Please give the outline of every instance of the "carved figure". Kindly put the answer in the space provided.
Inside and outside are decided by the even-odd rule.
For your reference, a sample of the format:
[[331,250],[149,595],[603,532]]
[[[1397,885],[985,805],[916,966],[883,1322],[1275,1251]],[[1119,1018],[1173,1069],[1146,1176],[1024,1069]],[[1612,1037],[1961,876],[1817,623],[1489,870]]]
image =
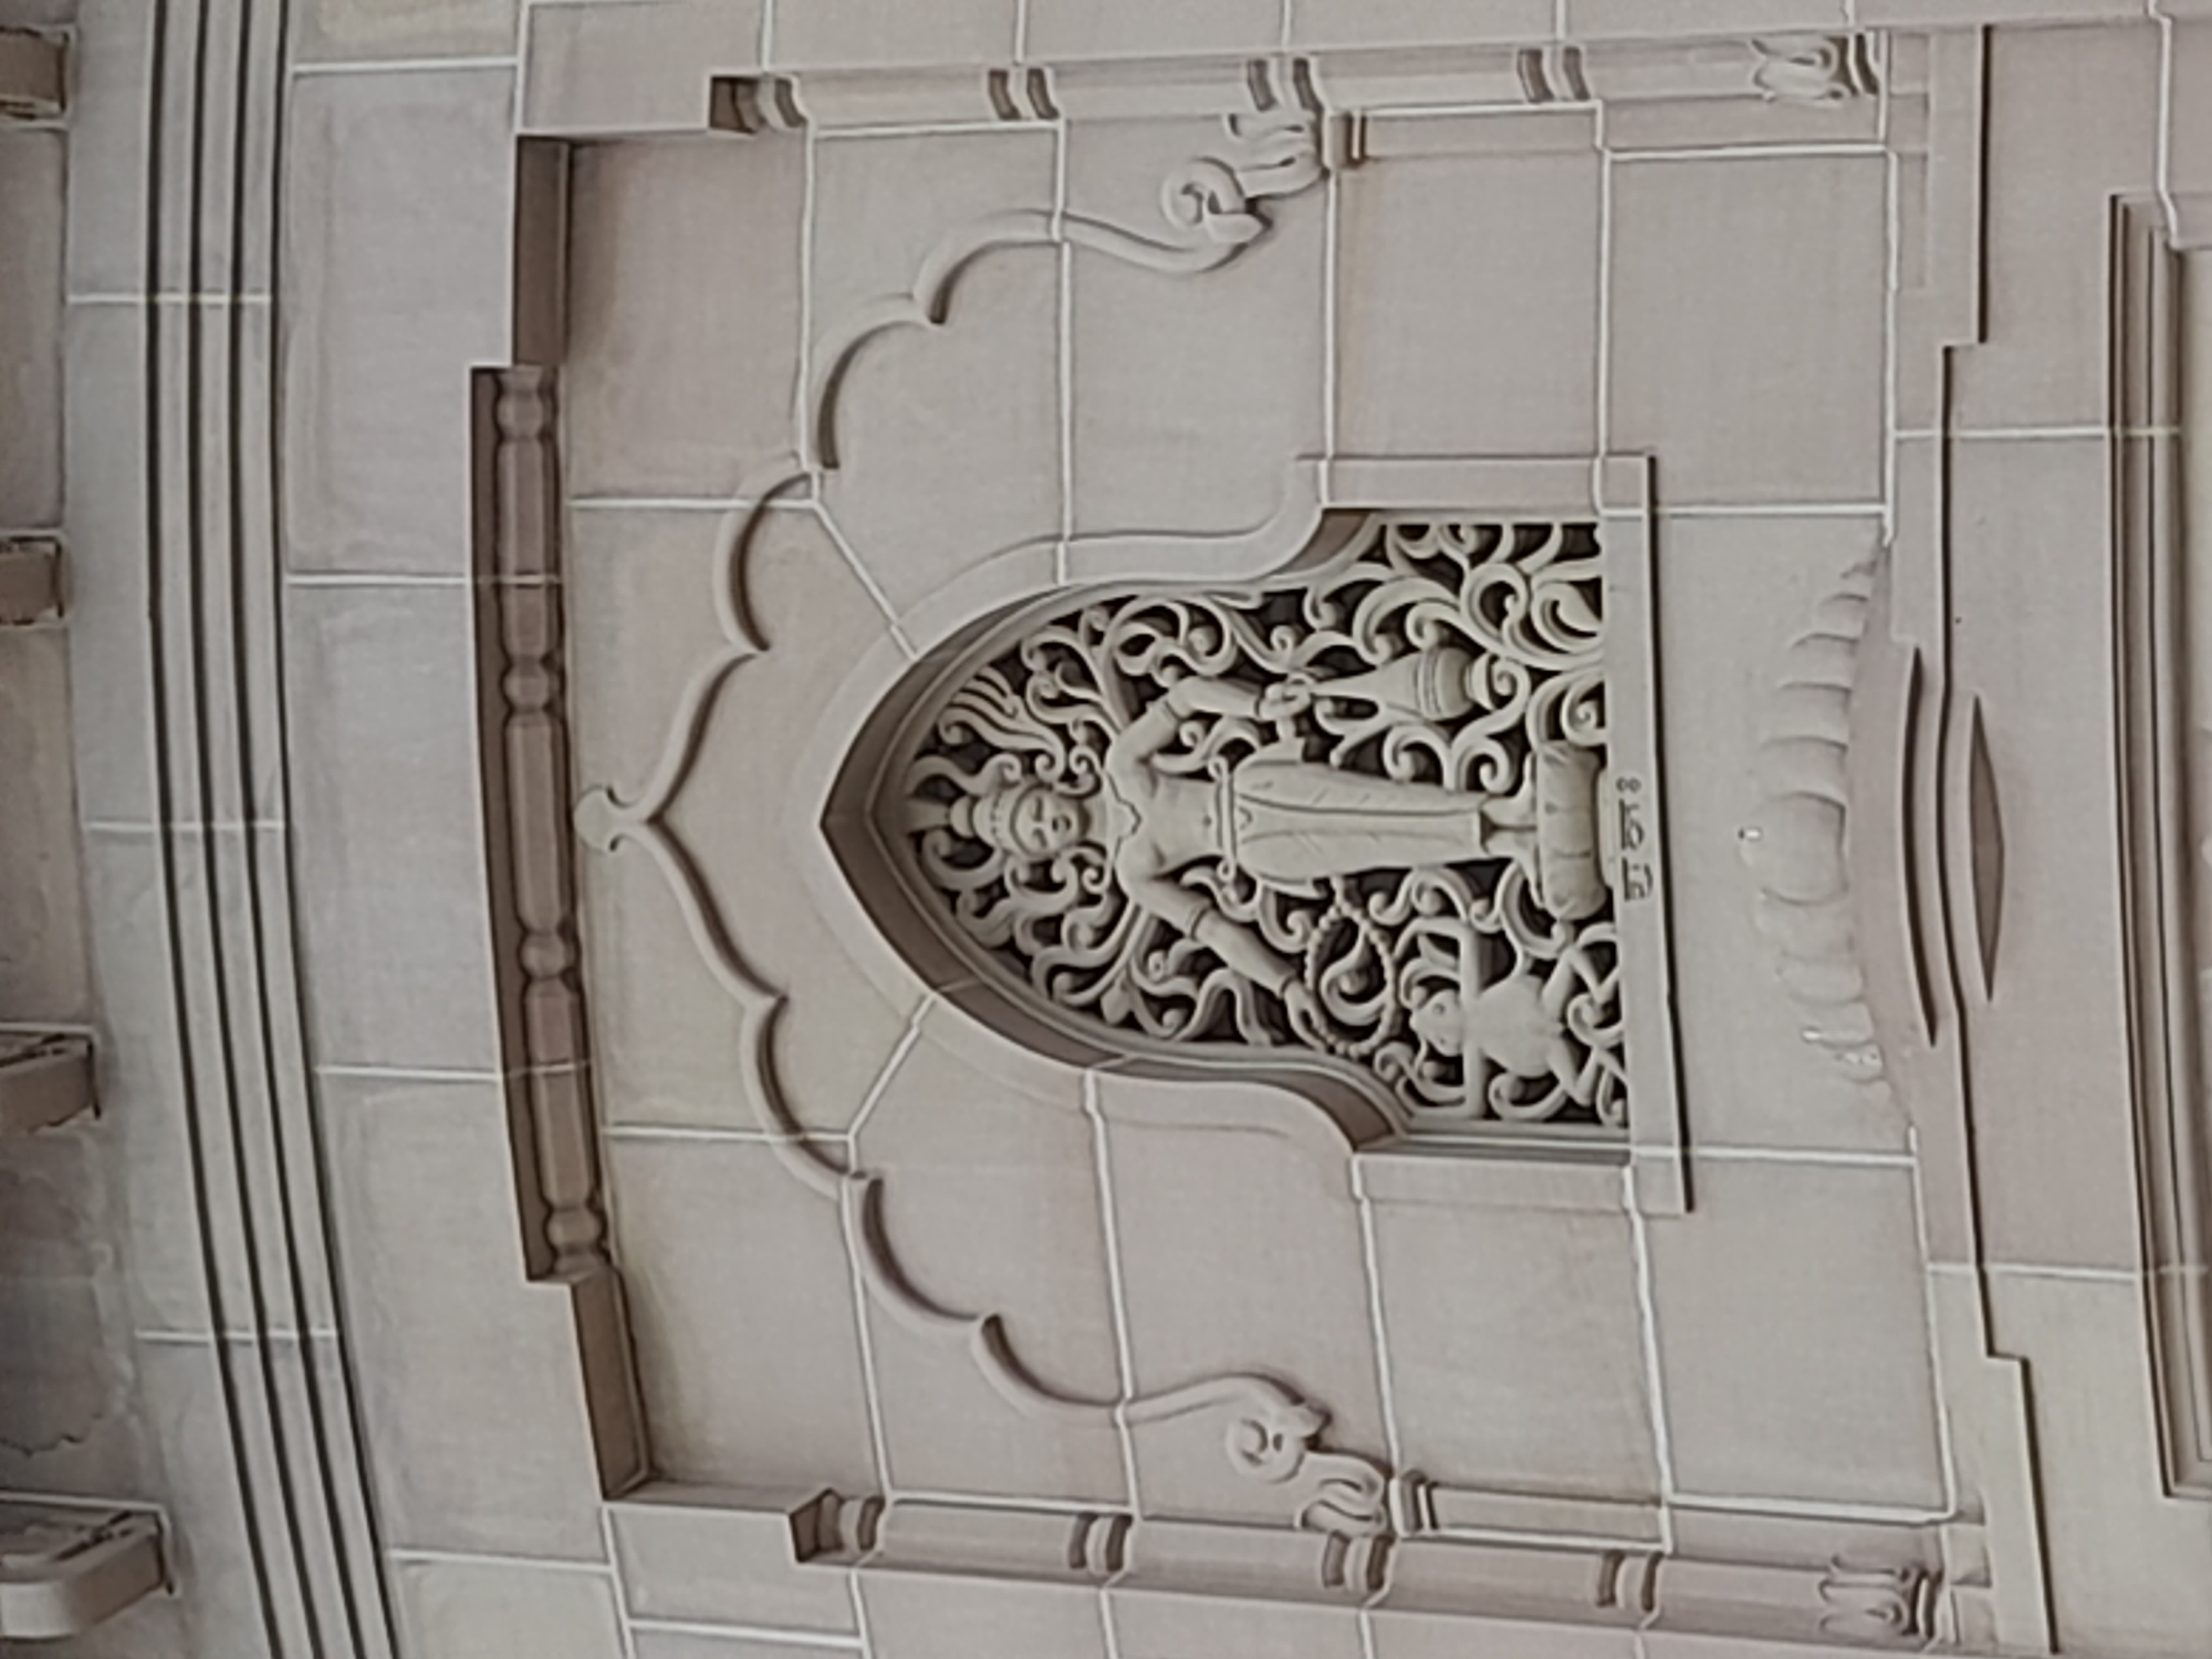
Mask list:
[[[1540,826],[1531,787],[1505,797],[1369,775],[1307,760],[1295,738],[1260,748],[1201,778],[1162,769],[1157,759],[1178,744],[1185,721],[1200,714],[1284,724],[1326,696],[1389,701],[1378,685],[1282,682],[1257,688],[1194,676],[1181,679],[1109,744],[1103,767],[1106,788],[1091,796],[1046,781],[1013,784],[946,811],[943,820],[1016,857],[1048,860],[1086,842],[1101,845],[1125,894],[1156,918],[1206,946],[1240,975],[1279,996],[1304,1035],[1320,1033],[1317,993],[1302,979],[1303,963],[1269,945],[1256,928],[1228,916],[1202,893],[1170,878],[1201,860],[1287,888],[1310,889],[1317,879],[1383,869],[1413,869],[1508,857],[1536,872]],[[1557,780],[1543,832],[1564,851],[1592,846],[1594,761],[1566,750],[1542,775]],[[1439,686],[1461,678],[1474,666],[1468,653],[1447,651],[1405,662]],[[1602,902],[1602,889],[1565,883],[1568,915],[1586,915]],[[1466,707],[1463,695],[1425,704]]]
[[1578,945],[1569,946],[1541,980],[1520,975],[1486,985],[1474,979],[1458,987],[1433,992],[1414,1009],[1410,1022],[1413,1030],[1438,1052],[1486,1063],[1516,1079],[1551,1079],[1577,1105],[1593,1105],[1608,1075],[1603,1059],[1572,1038],[1567,1013],[1577,996],[1609,989],[1610,970]]
[[1415,1114],[1512,1120],[1576,1113],[1617,1125],[1626,1107],[1615,947],[1598,803],[1605,786],[1600,557],[1588,531],[1377,519],[1326,565],[1259,590],[1139,594],[1083,601],[998,647],[932,705],[884,825],[908,849],[927,914],[945,915],[991,973],[1012,973],[1050,1018],[1086,1018],[1152,1041],[1304,1048],[1361,1067]]

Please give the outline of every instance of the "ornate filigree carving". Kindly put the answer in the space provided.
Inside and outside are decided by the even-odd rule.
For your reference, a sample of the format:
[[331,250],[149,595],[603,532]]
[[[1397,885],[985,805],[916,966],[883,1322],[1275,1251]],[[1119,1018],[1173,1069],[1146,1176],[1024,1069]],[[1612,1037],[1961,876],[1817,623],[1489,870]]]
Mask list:
[[1154,1045],[1227,1044],[1251,1050],[1302,1049],[1359,1069],[1417,1126],[1473,1121],[1624,1122],[1626,1084],[1610,860],[1600,847],[1606,752],[1602,559],[1588,526],[1480,524],[1376,515],[1322,568],[1246,592],[1146,592],[1061,602],[938,696],[914,734],[886,811],[930,911],[981,966],[1009,981],[1040,1012]]
[[1865,979],[1858,959],[1847,854],[1850,709],[1856,660],[1867,622],[1875,567],[1868,563],[1848,572],[1838,589],[1820,603],[1811,625],[1791,641],[1775,688],[1765,737],[1758,751],[1757,775],[1765,798],[1753,819],[1739,830],[1740,851],[1760,888],[1753,901],[1755,926],[1776,951],[1776,973],[1806,1015],[1803,1040],[1829,1055],[1845,1075],[1869,1086],[1883,1086],[1885,1064],[1865,998]]

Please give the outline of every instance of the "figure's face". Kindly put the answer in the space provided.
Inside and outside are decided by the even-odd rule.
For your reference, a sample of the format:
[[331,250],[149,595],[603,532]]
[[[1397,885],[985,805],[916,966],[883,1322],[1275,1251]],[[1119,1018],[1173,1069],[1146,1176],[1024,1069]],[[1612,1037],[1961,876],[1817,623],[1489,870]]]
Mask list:
[[1049,789],[1036,788],[1026,791],[1017,803],[1012,817],[1012,835],[1024,854],[1034,858],[1048,858],[1070,849],[1082,839],[1085,813],[1077,799]]

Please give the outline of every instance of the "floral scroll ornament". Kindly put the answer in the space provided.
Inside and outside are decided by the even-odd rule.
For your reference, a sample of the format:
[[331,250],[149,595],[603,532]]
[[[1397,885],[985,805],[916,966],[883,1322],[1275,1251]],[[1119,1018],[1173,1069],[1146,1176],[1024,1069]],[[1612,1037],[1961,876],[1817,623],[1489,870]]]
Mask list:
[[927,908],[969,954],[1039,1011],[1172,1053],[1196,1045],[1309,1053],[1354,1072],[1415,1127],[1565,1121],[1615,1131],[1625,1121],[1626,1081],[1616,941],[1597,811],[1606,763],[1601,558],[1586,528],[1435,522],[1378,515],[1322,570],[1249,592],[1159,591],[1092,599],[1043,616],[943,695],[915,737],[889,811]]

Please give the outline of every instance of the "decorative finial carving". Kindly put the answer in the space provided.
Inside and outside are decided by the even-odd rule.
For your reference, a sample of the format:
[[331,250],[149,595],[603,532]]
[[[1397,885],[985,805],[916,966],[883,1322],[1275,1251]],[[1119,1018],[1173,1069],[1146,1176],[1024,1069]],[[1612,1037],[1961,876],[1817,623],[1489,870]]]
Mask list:
[[1804,104],[1830,104],[1875,94],[1879,87],[1869,38],[1856,33],[1754,38],[1750,44],[1758,61],[1753,77],[1754,87],[1769,100]]
[[1905,1644],[1923,1641],[1935,1635],[1935,1615],[1941,1583],[1940,1575],[1921,1564],[1869,1565],[1838,1559],[1832,1563],[1819,1588],[1826,1609],[1820,1621],[1822,1633],[1839,1639],[1875,1644]]

